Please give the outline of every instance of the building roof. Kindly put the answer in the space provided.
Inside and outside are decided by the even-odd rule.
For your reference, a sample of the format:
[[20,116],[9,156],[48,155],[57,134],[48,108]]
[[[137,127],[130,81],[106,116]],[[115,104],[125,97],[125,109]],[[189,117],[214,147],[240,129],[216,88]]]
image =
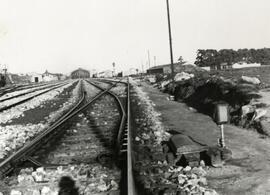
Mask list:
[[[160,65],[154,66],[149,68],[148,70],[153,70],[162,68],[166,67],[170,67],[171,65],[172,64],[163,64],[165,65]],[[183,64],[175,63],[172,65],[176,66],[185,66],[189,65],[193,66],[195,65],[189,64]]]
[[112,73],[112,70],[105,70],[98,73],[101,74],[103,74],[106,73],[104,74],[108,73]]
[[27,75],[32,76],[37,76],[37,75],[41,76],[43,75],[35,72],[29,72],[31,73],[27,73]]
[[62,74],[60,73],[51,73],[47,71],[49,70],[46,70],[45,73],[41,74],[44,75],[49,75],[58,76],[62,76]]
[[90,71],[80,68],[79,68],[71,72],[72,75],[74,72],[80,71],[84,71],[88,72]]
[[170,64],[166,64],[164,65],[160,65],[154,66],[149,68],[148,70],[151,70],[163,68],[169,66],[170,66]]

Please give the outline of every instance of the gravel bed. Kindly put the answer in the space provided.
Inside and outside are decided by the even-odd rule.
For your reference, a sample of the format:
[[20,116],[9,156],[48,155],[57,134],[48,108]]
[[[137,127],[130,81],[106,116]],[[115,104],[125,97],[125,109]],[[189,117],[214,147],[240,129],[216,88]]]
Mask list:
[[0,88],[0,97],[6,94],[11,93],[15,91],[18,91],[26,89],[32,88],[43,85],[48,84],[49,83],[40,83],[36,84],[36,83],[34,84],[28,84],[18,85],[14,85],[11,87],[4,88]]
[[48,119],[51,118],[50,114],[60,109],[63,109],[64,103],[68,101],[71,97],[73,99],[71,103],[75,103],[77,100],[79,91],[79,86],[80,86],[78,82],[74,82],[73,84],[66,88],[60,93],[53,98],[54,99],[46,100],[40,104],[42,105],[29,110],[24,111],[23,116],[22,116],[18,118],[12,119],[8,122],[2,125],[2,126],[13,125],[22,124],[20,125],[27,124],[48,123]]
[[17,177],[13,177],[5,181],[0,182],[0,193],[7,195],[11,194],[12,195],[57,195],[60,190],[65,191],[59,187],[60,180],[64,177],[69,179],[75,183],[70,182],[68,188],[78,192],[78,194],[83,195],[105,195],[109,191],[112,193],[119,194],[119,187],[118,182],[120,175],[115,173],[117,171],[102,166],[98,164],[79,164],[81,165],[60,166],[55,169],[48,169],[41,167],[35,170],[31,168],[23,169]]
[[61,93],[67,88],[71,86],[75,81],[71,81],[71,82],[63,86],[36,97],[24,103],[17,106],[11,108],[0,113],[0,124],[2,124],[6,123],[15,118],[19,118],[19,117],[23,116],[25,111],[36,108],[36,107],[40,106],[46,101],[50,100],[54,98]]
[[[59,109],[55,110],[47,115],[44,120],[39,122],[39,123],[34,124],[30,123],[25,124],[7,125],[5,126],[1,125],[0,128],[0,140],[1,138],[0,147],[0,161],[4,159],[7,155],[8,156],[28,142],[36,135],[40,132],[42,131],[49,126],[49,124],[53,122],[57,119],[63,115],[63,113],[70,109],[78,100],[79,98],[79,94],[80,86],[78,83],[74,89],[73,88],[72,94],[69,99],[63,102]],[[51,96],[46,95],[44,98],[46,100],[50,97],[50,99],[61,93],[62,90],[57,90],[56,93]],[[42,99],[38,103],[42,104]],[[72,85],[73,81],[71,84]]]
[[13,92],[8,93],[0,97],[0,101],[1,100],[11,97],[15,96],[20,94],[33,92],[37,90],[42,89],[45,87],[55,86],[56,85],[61,83],[59,82],[57,83],[49,83],[36,86],[32,87],[31,86],[28,88],[20,90],[17,90]]
[[111,96],[103,96],[101,99],[96,101],[89,109],[75,117],[69,123],[62,127],[67,131],[57,144],[52,145],[48,151],[47,145],[34,155],[43,163],[69,163],[69,166],[60,166],[55,169],[46,169],[41,167],[36,170],[30,169],[25,169],[21,170],[19,175],[7,178],[0,184],[0,192],[9,194],[12,190],[18,194],[57,194],[60,189],[58,185],[63,176],[67,176],[75,180],[74,189],[77,188],[79,194],[89,195],[100,194],[119,194],[119,185],[121,177],[121,170],[115,165],[114,158],[110,158],[103,161],[97,161],[97,157],[101,154],[107,154],[114,155],[114,145],[118,124],[121,119],[118,108],[114,100]]
[[117,83],[115,87],[113,87],[110,91],[117,95],[119,97],[124,97],[124,99],[127,95],[127,91],[126,93],[127,86],[125,84],[121,83]]
[[87,97],[89,100],[93,97],[96,96],[100,91],[101,93],[101,90],[92,85],[84,80],[83,79],[83,83],[86,93],[87,91]]
[[47,91],[49,89],[43,89],[41,90],[32,92],[22,96],[10,99],[0,103],[0,109],[11,105],[13,104],[21,101],[34,96],[39,94],[40,93]]
[[202,194],[214,195],[218,194],[213,190],[207,188],[206,173],[204,169],[204,164],[202,161],[199,167],[190,168],[190,167],[170,166],[166,158],[162,144],[170,139],[170,135],[163,126],[160,118],[161,114],[155,111],[154,107],[155,105],[143,91],[137,85],[132,79],[131,82],[132,85],[131,90],[131,110],[133,118],[132,120],[133,134],[133,146],[135,161],[134,167],[135,173],[135,178],[142,186],[142,193],[149,194]]
[[104,82],[97,80],[96,80],[92,81],[92,82],[101,87],[104,89],[105,89],[109,88],[112,84]]

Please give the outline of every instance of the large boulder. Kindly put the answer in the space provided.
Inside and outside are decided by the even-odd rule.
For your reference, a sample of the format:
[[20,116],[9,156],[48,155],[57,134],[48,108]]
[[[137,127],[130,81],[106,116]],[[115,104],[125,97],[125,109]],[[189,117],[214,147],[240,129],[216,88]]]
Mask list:
[[250,113],[254,113],[255,111],[255,106],[251,105],[244,105],[243,107],[242,105],[241,112],[242,117],[243,117]]
[[262,133],[269,136],[270,134],[270,121],[266,120],[262,120],[258,123],[260,123],[261,129],[260,128],[261,132]]
[[149,80],[148,81],[152,84],[156,82],[156,78],[152,77],[151,77],[147,79]]
[[260,119],[267,114],[267,110],[265,109],[256,109],[253,117],[252,120],[256,120],[255,121]]
[[161,89],[165,89],[165,87],[172,81],[170,80],[167,80],[163,81],[160,83]]
[[177,73],[175,76],[175,81],[180,81],[187,80],[194,77],[194,74],[190,74],[185,72],[179,72],[181,73]]
[[249,83],[255,84],[256,85],[261,83],[261,82],[258,78],[254,77],[243,76],[241,77],[242,81]]

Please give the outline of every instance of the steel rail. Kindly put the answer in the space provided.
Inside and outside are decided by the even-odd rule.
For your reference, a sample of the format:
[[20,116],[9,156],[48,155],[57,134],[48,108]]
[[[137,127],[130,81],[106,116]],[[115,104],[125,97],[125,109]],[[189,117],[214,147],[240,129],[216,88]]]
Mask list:
[[[107,93],[108,93],[116,100],[118,105],[119,105],[121,114],[121,121],[120,123],[118,132],[117,137],[117,147],[119,154],[125,152],[126,152],[127,143],[123,143],[128,141],[124,138],[125,139],[122,139],[123,135],[123,132],[126,126],[127,121],[127,114],[126,110],[123,105],[121,101],[117,95],[110,91],[107,91]],[[110,89],[111,89],[116,85],[122,81],[115,81],[114,85],[113,83],[112,85]],[[101,89],[104,89],[96,84],[89,81],[86,81],[92,84]],[[124,148],[121,148],[122,144],[125,144]],[[123,82],[121,83],[123,83],[127,85],[127,83]],[[101,82],[103,81],[98,81]]]
[[127,168],[128,191],[128,195],[138,195],[138,193],[136,189],[133,172],[133,165],[132,142],[132,138],[131,121],[131,115],[130,98],[130,88],[129,77],[127,83],[128,83],[127,90],[128,91],[127,96],[128,94],[127,101],[128,99],[127,106],[127,113],[128,111],[127,117],[128,115],[127,122],[127,138],[128,142],[127,151],[127,164],[128,170]]
[[46,85],[48,83],[42,83],[40,84],[28,84],[20,85],[4,88],[0,88],[0,96],[2,96],[6,94],[11,92],[18,91],[26,89],[28,89],[40,86]]
[[[125,106],[125,109],[120,99],[117,95],[110,91],[107,92],[116,100],[118,105],[119,105],[121,114],[121,121],[118,130],[117,138],[116,143],[116,153],[118,157],[120,165],[122,169],[122,176],[123,176],[121,184],[122,194],[128,194],[129,188],[130,186],[127,185],[129,179],[125,179],[128,178],[128,166],[127,162],[128,138],[127,134],[128,128],[127,118],[129,113],[128,112],[128,105]],[[111,89],[119,83],[122,81],[119,81],[112,84]],[[127,85],[126,92],[129,93],[128,87],[128,83],[124,82],[121,82]],[[103,81],[98,81],[101,82],[105,82]],[[129,97],[127,94],[127,98]]]
[[125,121],[126,125],[123,129],[124,132],[119,133],[120,136],[118,137],[121,137],[121,134],[124,138],[124,141],[126,145],[127,148],[122,151],[125,152],[126,156],[127,164],[127,194],[130,195],[138,195],[138,192],[137,192],[134,180],[133,169],[133,164],[132,145],[132,139],[131,122],[131,118],[130,99],[130,88],[129,77],[127,81],[128,82],[118,81],[113,81],[109,80],[109,81],[118,83],[122,83],[127,85],[127,102],[126,117]]
[[13,104],[0,108],[0,112],[2,112],[16,106],[26,102],[34,98],[44,94],[55,89],[59,88],[68,84],[69,83],[64,83],[66,84],[62,84],[51,88],[35,95],[29,97],[19,101]]
[[16,89],[20,87],[23,87],[25,85],[13,85],[6,87],[2,87],[0,88],[0,92],[8,92],[8,91]]
[[13,169],[16,164],[22,159],[25,160],[26,157],[27,159],[27,154],[29,154],[31,149],[38,144],[38,140],[39,142],[44,136],[48,134],[53,127],[54,126],[60,121],[62,121],[64,117],[68,116],[71,113],[83,102],[84,98],[84,92],[82,97],[76,105],[67,113],[62,117],[55,123],[47,129],[45,130],[41,133],[29,143],[24,146],[7,158],[0,163],[0,177],[2,177]]
[[[45,86],[43,85],[40,87],[41,86],[37,86],[41,88],[33,89],[31,91],[25,92],[9,97],[1,99],[0,98],[0,103],[11,99],[19,97],[25,95],[35,92],[46,89],[52,87],[60,86],[64,84],[65,83],[59,83],[61,84],[57,83],[59,84],[45,85]],[[29,89],[31,89],[30,87]]]
[[[127,155],[127,181],[128,195],[137,195],[138,193],[135,185],[133,171],[133,164],[132,145],[132,140],[131,123],[131,119],[130,100],[130,87],[129,78],[127,78],[127,82],[119,81],[118,80],[119,83],[123,83],[127,85],[127,115],[126,128],[124,134],[125,137],[126,135],[127,151],[126,149]],[[110,80],[108,80],[112,82],[116,82],[118,81],[114,81]],[[123,132],[122,133],[123,135]]]
[[56,131],[57,128],[63,124],[68,120],[74,116],[81,112],[85,109],[96,100],[105,94],[109,90],[114,86],[111,86],[111,87],[105,90],[98,94],[94,97],[88,102],[85,105],[81,106],[85,99],[85,93],[83,93],[82,97],[78,103],[67,113],[56,122],[47,129],[38,135],[26,145],[21,148],[13,154],[4,160],[0,163],[0,177],[4,176],[9,172],[16,167],[16,165],[22,161],[27,160],[30,156],[40,145],[41,144],[48,141],[50,137],[50,135],[56,135],[52,133],[58,133],[61,131]]

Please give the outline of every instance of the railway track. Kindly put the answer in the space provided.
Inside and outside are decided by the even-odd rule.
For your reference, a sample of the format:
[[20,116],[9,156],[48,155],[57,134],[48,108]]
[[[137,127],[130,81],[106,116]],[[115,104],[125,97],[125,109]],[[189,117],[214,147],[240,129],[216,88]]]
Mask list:
[[26,89],[34,88],[40,86],[47,85],[47,83],[43,83],[41,84],[36,84],[18,85],[7,87],[1,88],[0,91],[0,97],[6,94],[11,92],[18,91]]
[[[91,194],[108,191],[117,194],[127,194],[127,169],[128,139],[128,116],[129,110],[128,101],[129,103],[128,86],[126,89],[126,97],[119,97],[110,91],[117,83],[112,84],[106,90],[95,83],[88,81],[82,85],[91,84],[97,88],[100,92],[90,99],[84,90],[86,86],[81,86],[81,99],[72,109],[51,126],[40,134],[34,139],[12,155],[0,163],[0,175],[4,177],[10,174],[17,174],[29,169],[29,167],[44,167],[48,173],[71,169],[72,174],[78,170],[77,174],[85,178],[77,177],[85,191],[80,191],[81,194]],[[17,185],[15,189],[22,189],[24,188]],[[50,182],[44,182],[44,186]],[[126,82],[122,84],[129,86]],[[6,191],[10,190],[9,186]]]
[[19,88],[23,86],[17,85],[19,86],[12,86],[1,88],[0,92],[0,96],[1,96],[7,93],[14,91]]
[[126,87],[126,96],[123,96],[123,93],[119,93],[119,89],[112,88],[111,91],[115,91],[110,93],[115,95],[117,99],[118,102],[122,102],[119,104],[123,105],[123,110],[125,111],[121,120],[120,128],[117,139],[117,146],[119,154],[123,162],[124,167],[123,174],[124,176],[125,174],[126,179],[123,184],[123,185],[127,187],[127,189],[126,194],[131,195],[136,195],[138,194],[138,190],[136,188],[133,172],[133,163],[132,140],[131,129],[130,98],[130,88],[129,81],[125,82],[121,81],[105,80],[99,80],[106,83],[107,84],[114,84],[115,86],[120,85],[125,85]]
[[[55,86],[55,87],[57,86],[61,86],[64,84],[62,83],[58,84],[60,83],[56,84],[48,85],[43,85],[40,87],[41,86],[37,87],[33,87],[35,88],[31,90],[26,92],[19,93],[15,95],[4,98],[0,98],[0,103],[8,100],[16,98],[22,96],[38,91],[41,91],[42,90],[51,88]],[[30,89],[32,88],[27,88]]]
[[[113,86],[115,87],[120,84],[125,86],[126,90],[125,91],[126,95],[125,96],[121,96],[124,94],[119,94],[118,91],[113,92],[114,87],[110,87],[110,90],[106,93],[108,93],[113,97],[120,107],[120,109],[122,116],[120,124],[119,132],[117,136],[117,146],[119,153],[119,155],[122,155],[123,153],[127,153],[127,144],[128,138],[127,131],[128,129],[127,118],[129,94],[129,86],[127,82],[117,81],[106,81],[105,83],[111,86]],[[100,87],[99,83],[103,83],[103,81],[95,82],[91,82],[87,81],[90,83],[101,89],[103,89],[104,88]]]
[[[39,93],[31,95],[30,96],[23,99],[15,102],[16,103],[12,103],[6,106],[0,107],[0,112],[2,112],[16,106],[24,103],[34,98],[49,92],[50,91],[54,90],[63,86],[69,83],[63,83],[65,84],[61,84],[53,86],[48,87],[41,89],[44,90]],[[28,94],[29,93],[24,93],[26,94],[15,96],[17,97],[12,97],[0,100],[0,103],[17,98]]]

